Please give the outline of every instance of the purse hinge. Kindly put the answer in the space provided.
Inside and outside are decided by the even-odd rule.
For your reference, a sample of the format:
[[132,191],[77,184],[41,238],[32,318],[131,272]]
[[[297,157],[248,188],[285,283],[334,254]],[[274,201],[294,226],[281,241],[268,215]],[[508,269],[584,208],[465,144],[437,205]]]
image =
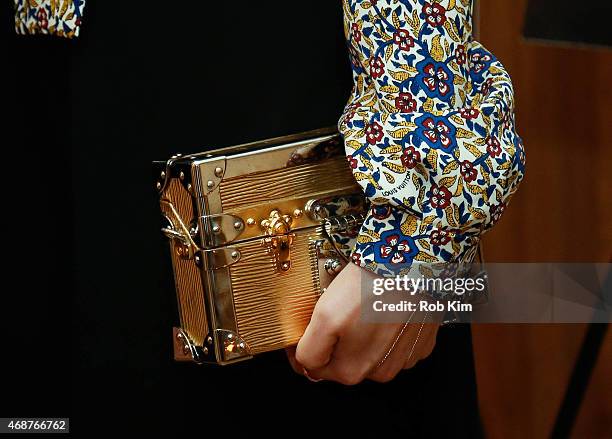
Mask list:
[[229,214],[214,214],[212,215],[205,215],[200,217],[201,223],[201,227],[203,232],[202,239],[204,243],[204,247],[215,247],[229,244],[238,238],[244,230],[245,226],[244,221],[240,217]]

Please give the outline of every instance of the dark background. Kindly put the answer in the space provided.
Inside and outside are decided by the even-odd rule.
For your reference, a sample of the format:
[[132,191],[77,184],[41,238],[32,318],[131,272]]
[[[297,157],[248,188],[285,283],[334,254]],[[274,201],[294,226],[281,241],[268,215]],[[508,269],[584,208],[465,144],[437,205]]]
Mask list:
[[160,3],[87,1],[81,36],[72,41],[46,36],[16,36],[13,29],[12,1],[2,6],[2,41],[9,44],[3,66],[10,79],[4,83],[10,97],[2,103],[9,119],[3,124],[5,257],[2,314],[2,363],[1,416],[71,416],[74,431],[114,422],[136,428],[141,418],[149,424],[145,429],[189,428],[188,412],[197,407],[208,414],[229,409],[232,419],[241,417],[235,407],[217,407],[213,389],[227,379],[244,385],[228,384],[227,390],[251,392],[253,383],[274,376],[273,367],[294,380],[287,362],[263,358],[273,366],[238,365],[231,371],[174,364],[171,358],[171,328],[176,322],[176,309],[169,254],[159,231],[160,216],[151,173],[151,161],[165,159],[177,152],[185,153],[335,124],[350,90],[350,73],[343,40],[340,2],[321,1],[301,3],[300,10],[289,10],[287,2],[272,1],[208,7],[206,2]]

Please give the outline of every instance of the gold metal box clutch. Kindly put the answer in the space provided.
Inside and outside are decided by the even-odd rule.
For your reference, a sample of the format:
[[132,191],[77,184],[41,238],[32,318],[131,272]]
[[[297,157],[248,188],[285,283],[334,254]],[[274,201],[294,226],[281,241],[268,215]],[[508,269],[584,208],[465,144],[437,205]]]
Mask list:
[[173,329],[175,360],[226,364],[250,358],[256,354],[296,344],[308,323],[317,300],[326,286],[348,261],[350,251],[367,207],[365,199],[347,164],[342,144],[335,129],[325,129],[186,156],[176,155],[166,162],[154,162],[155,182],[165,223],[162,230],[169,240],[181,327]]

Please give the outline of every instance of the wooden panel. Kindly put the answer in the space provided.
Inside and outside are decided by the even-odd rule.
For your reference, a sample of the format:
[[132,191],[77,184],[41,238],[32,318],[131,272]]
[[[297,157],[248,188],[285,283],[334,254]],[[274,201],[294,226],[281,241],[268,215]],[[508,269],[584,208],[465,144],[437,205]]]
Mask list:
[[612,74],[612,52],[599,49],[566,48],[525,42],[520,35],[522,25],[525,0],[500,0],[493,2],[482,2],[481,41],[499,57],[511,74],[516,90],[518,131],[525,141],[527,160],[526,178],[503,219],[487,237],[485,244],[488,259],[498,261],[609,261],[612,247],[612,229],[609,225],[612,217],[612,171],[612,131],[609,124],[612,119],[612,87],[608,84]]
[[[484,240],[486,260],[501,262],[562,262],[609,261],[612,247],[612,229],[609,225],[612,217],[612,165],[612,131],[609,127],[612,119],[612,88],[608,85],[612,74],[612,51],[565,47],[525,41],[521,36],[526,0],[498,0],[481,3],[480,41],[501,59],[513,78],[517,101],[517,128],[525,143],[527,155],[526,178],[502,220]],[[481,409],[487,436],[497,438],[548,437],[585,331],[585,325],[479,325],[473,327],[475,352]],[[578,421],[579,437],[610,437],[612,410],[609,394],[594,387],[598,384],[611,382],[605,377],[602,364],[607,355],[609,365],[612,340],[609,336]]]

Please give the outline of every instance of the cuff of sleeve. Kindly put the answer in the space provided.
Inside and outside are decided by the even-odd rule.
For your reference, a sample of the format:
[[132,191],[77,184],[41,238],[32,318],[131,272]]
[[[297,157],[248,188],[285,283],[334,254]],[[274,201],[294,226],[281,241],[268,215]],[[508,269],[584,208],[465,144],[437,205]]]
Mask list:
[[27,0],[15,0],[15,30],[17,34],[26,35],[40,34],[51,35],[68,38],[78,37],[82,20],[82,16],[85,4],[85,0],[75,0],[60,2],[61,1],[41,0],[36,4]]
[[480,230],[476,229],[467,231],[450,228],[431,215],[421,219],[406,210],[387,204],[382,205],[373,205],[360,230],[352,255],[352,261],[359,266],[369,270],[380,276],[389,277],[400,275],[412,275],[419,273],[428,277],[455,270],[459,264],[470,264],[476,255],[480,237]]

